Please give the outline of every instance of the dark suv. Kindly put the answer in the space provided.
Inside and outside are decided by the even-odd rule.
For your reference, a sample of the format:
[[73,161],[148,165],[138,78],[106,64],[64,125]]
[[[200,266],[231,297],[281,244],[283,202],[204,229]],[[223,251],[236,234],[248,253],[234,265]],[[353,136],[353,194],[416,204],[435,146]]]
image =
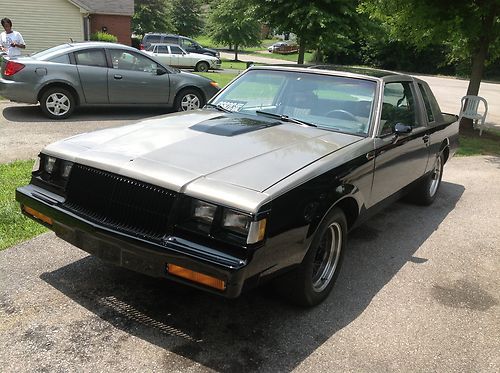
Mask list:
[[172,34],[156,33],[148,33],[144,35],[144,36],[140,45],[140,50],[145,50],[153,43],[175,44],[179,45],[188,52],[204,54],[209,55],[216,57],[220,57],[220,53],[213,49],[205,48],[192,39],[184,36]]

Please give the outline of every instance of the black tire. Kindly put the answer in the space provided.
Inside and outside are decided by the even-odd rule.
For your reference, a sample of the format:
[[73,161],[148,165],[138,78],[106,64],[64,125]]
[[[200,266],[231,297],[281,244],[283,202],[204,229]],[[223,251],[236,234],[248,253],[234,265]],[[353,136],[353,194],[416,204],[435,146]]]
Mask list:
[[62,87],[53,87],[48,89],[41,95],[40,102],[40,106],[43,113],[48,117],[52,119],[65,119],[69,117],[73,112],[76,105],[76,101],[74,95],[68,90]]
[[435,158],[432,171],[417,185],[413,191],[411,191],[409,196],[412,201],[417,204],[426,206],[431,205],[434,201],[438,192],[442,179],[444,162],[444,158],[442,152]]
[[174,109],[177,111],[184,111],[195,110],[203,107],[205,103],[203,95],[198,91],[194,89],[185,89],[179,92],[175,100],[174,105]]
[[347,224],[345,214],[338,208],[334,208],[325,218],[318,228],[313,239],[310,247],[300,266],[275,282],[278,287],[278,291],[292,302],[301,306],[313,306],[318,304],[325,300],[331,291],[338,276],[341,266],[347,241]]
[[209,69],[209,65],[208,63],[204,61],[201,61],[197,63],[195,67],[195,71],[200,72],[207,72]]

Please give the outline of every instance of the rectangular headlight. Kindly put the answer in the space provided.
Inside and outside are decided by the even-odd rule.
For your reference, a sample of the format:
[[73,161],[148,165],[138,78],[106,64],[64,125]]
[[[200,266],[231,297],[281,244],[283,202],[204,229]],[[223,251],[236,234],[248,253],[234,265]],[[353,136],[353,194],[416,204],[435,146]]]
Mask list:
[[45,156],[44,161],[44,171],[50,174],[52,174],[54,171],[56,164],[57,158],[50,156]]
[[66,179],[68,178],[72,168],[73,164],[73,162],[65,161],[61,161],[60,168],[60,174],[62,178]]
[[223,214],[222,224],[223,228],[227,229],[236,233],[246,236],[248,233],[251,221],[250,216],[242,214],[232,210],[224,209]]
[[213,222],[217,206],[200,200],[192,200],[191,217],[200,222],[209,225]]

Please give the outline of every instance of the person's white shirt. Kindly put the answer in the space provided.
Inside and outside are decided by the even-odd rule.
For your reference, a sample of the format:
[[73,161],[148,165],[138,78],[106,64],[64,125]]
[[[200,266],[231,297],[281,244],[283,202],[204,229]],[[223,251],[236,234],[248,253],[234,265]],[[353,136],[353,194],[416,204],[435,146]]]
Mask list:
[[6,52],[8,56],[12,57],[21,55],[21,48],[11,46],[12,43],[20,44],[24,45],[25,44],[24,40],[22,36],[19,32],[12,30],[12,33],[6,33],[5,31],[0,34],[0,43]]

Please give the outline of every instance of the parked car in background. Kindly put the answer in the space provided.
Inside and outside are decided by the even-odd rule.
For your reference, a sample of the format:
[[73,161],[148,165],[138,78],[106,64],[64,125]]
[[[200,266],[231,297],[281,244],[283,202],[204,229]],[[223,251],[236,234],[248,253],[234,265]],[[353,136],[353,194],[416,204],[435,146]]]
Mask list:
[[209,55],[220,58],[220,54],[217,50],[203,47],[198,43],[192,39],[184,36],[174,34],[156,33],[146,33],[143,38],[139,48],[142,50],[147,50],[149,46],[153,43],[162,44],[172,44],[181,46],[185,51],[192,53],[196,53]]
[[196,71],[201,72],[205,72],[211,69],[220,69],[221,63],[219,58],[208,55],[187,52],[178,45],[162,44],[151,44],[144,52],[164,64],[180,68],[192,68]]
[[219,90],[217,83],[209,79],[194,74],[183,72],[153,60],[150,56],[134,48],[119,44],[99,42],[84,42],[63,44],[35,54],[30,57],[4,58],[1,66],[0,95],[12,101],[34,104],[39,103],[44,114],[53,119],[61,119],[69,117],[77,106],[102,105],[123,105],[162,106],[171,107],[178,111],[198,109]]
[[298,46],[296,43],[289,41],[281,41],[283,42],[279,42],[275,43],[268,47],[268,51],[271,53],[288,54],[293,53],[297,53],[298,51]]
[[[417,204],[430,205],[438,195],[444,165],[456,151],[458,143],[458,116],[442,113],[428,85],[420,79],[384,71],[365,69],[332,72],[326,67],[255,66],[248,69],[223,89],[201,110],[149,119],[132,125],[79,135],[52,144],[43,149],[29,185],[17,189],[16,197],[24,214],[55,231],[58,237],[106,261],[153,276],[170,279],[220,295],[232,298],[268,280],[273,280],[280,291],[296,303],[309,306],[320,303],[328,296],[339,273],[349,232],[388,203],[407,193]],[[419,230],[419,222],[408,222]]]

